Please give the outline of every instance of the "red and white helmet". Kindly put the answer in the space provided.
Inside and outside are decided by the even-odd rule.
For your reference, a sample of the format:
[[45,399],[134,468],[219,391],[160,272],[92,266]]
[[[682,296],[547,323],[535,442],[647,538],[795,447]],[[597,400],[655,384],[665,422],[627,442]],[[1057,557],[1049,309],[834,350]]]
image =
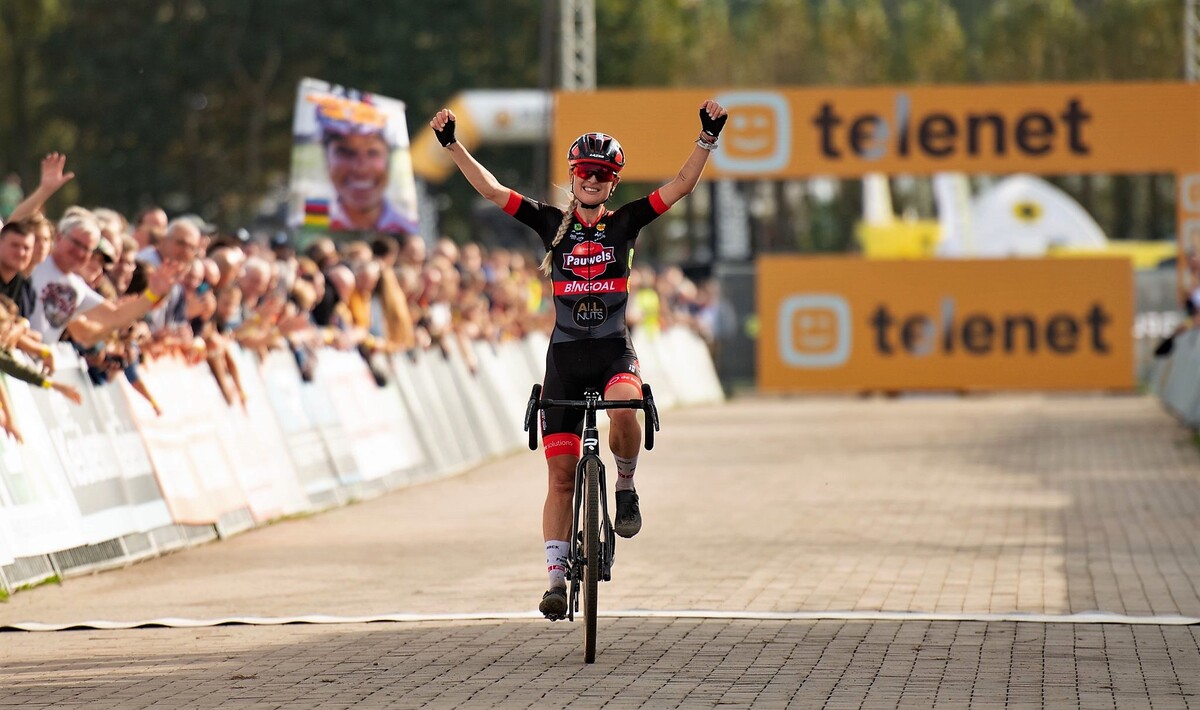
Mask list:
[[601,165],[609,168],[615,173],[620,172],[626,162],[623,150],[619,142],[613,137],[603,133],[592,132],[581,135],[572,144],[568,153],[568,164],[573,167],[580,163]]

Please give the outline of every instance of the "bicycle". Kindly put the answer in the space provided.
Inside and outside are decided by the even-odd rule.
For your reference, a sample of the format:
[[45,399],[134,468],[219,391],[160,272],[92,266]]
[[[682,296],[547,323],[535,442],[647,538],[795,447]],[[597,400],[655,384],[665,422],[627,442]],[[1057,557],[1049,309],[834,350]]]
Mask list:
[[[650,385],[642,384],[643,399],[604,401],[598,391],[586,389],[583,400],[559,400],[541,399],[542,385],[534,384],[526,410],[524,428],[529,434],[529,448],[536,451],[538,438],[537,411],[551,407],[582,409],[584,413],[583,449],[576,470],[572,528],[570,536],[571,547],[566,564],[568,590],[567,619],[573,622],[575,613],[579,610],[582,586],[584,626],[583,647],[585,664],[595,661],[598,581],[610,581],[616,541],[608,510],[605,471],[600,455],[596,411],[603,409],[641,409],[646,413],[645,447],[648,451],[654,447],[654,433],[661,428]],[[584,512],[582,529],[580,514],[582,508]]]

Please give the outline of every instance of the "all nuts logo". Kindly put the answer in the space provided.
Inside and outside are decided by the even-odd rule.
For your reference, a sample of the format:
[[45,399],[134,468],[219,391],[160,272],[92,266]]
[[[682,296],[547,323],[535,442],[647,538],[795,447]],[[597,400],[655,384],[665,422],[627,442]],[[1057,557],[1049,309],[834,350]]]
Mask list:
[[572,272],[579,278],[590,280],[604,273],[610,263],[615,262],[614,248],[603,246],[597,242],[588,241],[577,244],[570,252],[563,255],[563,270]]
[[601,299],[595,296],[585,296],[576,303],[572,310],[573,318],[576,324],[582,327],[595,327],[605,322],[608,316],[607,308]]

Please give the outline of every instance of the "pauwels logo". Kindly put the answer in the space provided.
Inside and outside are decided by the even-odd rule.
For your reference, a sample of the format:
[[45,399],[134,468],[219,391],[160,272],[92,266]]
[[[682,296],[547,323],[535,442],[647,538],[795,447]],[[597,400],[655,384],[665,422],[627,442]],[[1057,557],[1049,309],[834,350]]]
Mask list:
[[563,255],[563,270],[572,272],[579,278],[590,280],[604,273],[610,264],[616,261],[613,247],[607,247],[593,241],[587,241],[576,245],[570,252]]

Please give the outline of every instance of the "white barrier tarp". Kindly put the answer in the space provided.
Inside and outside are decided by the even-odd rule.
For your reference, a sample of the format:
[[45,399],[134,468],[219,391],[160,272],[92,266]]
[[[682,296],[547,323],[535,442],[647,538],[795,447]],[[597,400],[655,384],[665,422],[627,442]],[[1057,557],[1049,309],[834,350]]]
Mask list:
[[415,363],[408,356],[398,354],[391,357],[390,362],[395,384],[410,418],[412,434],[418,438],[428,466],[438,473],[449,470],[451,463],[445,449],[438,444],[443,434],[436,414],[425,409],[422,397],[416,384],[414,373]]
[[134,392],[129,392],[132,412],[142,434],[164,497],[175,521],[188,524],[216,524],[224,514],[248,508],[249,503],[233,472],[218,435],[217,412],[212,410],[213,393],[218,387],[206,368],[190,368],[178,358],[161,358],[149,363],[140,370],[141,377],[162,407],[163,416],[156,416],[149,404]]
[[[266,522],[290,511],[295,512],[304,502],[286,449],[272,450],[266,446],[271,442],[271,427],[256,428],[247,410],[237,403],[231,406],[225,399],[209,367],[202,365],[189,368],[179,375],[189,378],[195,405],[211,413],[213,447],[219,455],[219,464],[227,466],[238,486],[255,521]],[[249,385],[253,388],[258,374],[252,369],[242,378],[243,386]]]
[[49,554],[85,544],[81,517],[59,457],[50,453],[55,449],[27,383],[5,378],[15,419],[25,442],[21,446],[6,437],[0,437],[0,480],[3,484],[3,507],[9,526],[9,553],[16,558]]
[[81,516],[85,544],[97,543],[137,531],[136,518],[129,504],[116,451],[96,407],[96,400],[83,363],[70,348],[57,348],[55,380],[76,387],[83,399],[82,405],[76,405],[57,392],[39,388],[30,391],[43,422],[48,428],[53,451],[61,461]]
[[[102,386],[92,388],[89,396],[93,404],[101,426],[108,434],[109,441],[113,445],[120,468],[131,515],[130,522],[132,528],[139,532],[147,532],[172,523],[171,515],[154,475],[153,466],[134,421],[132,411],[125,393],[119,383],[115,382]],[[118,375],[118,379],[124,380],[124,375]]]
[[477,382],[488,401],[507,450],[526,445],[527,436],[523,428],[524,411],[533,381],[526,381],[526,372],[515,373],[507,371],[501,358],[501,350],[514,350],[519,346],[511,343],[495,345],[479,341],[475,346],[475,355],[478,366]]
[[664,410],[673,408],[678,403],[678,395],[676,389],[676,384],[670,374],[670,369],[679,365],[664,361],[656,342],[661,337],[653,339],[635,334],[632,340],[637,354],[643,383],[650,384],[657,407]]
[[1200,329],[1193,329],[1176,336],[1171,355],[1169,368],[1166,372],[1162,395],[1163,402],[1179,416],[1192,425],[1200,425]]
[[654,340],[653,345],[658,349],[660,362],[669,364],[665,372],[672,382],[672,389],[682,405],[688,405],[721,402],[725,397],[706,345],[702,338],[687,329],[673,328],[663,332]]
[[450,413],[450,408],[436,382],[433,361],[442,357],[441,352],[428,352],[420,354],[411,366],[412,382],[418,398],[419,405],[415,415],[426,417],[433,422],[435,437],[430,447],[437,452],[444,466],[438,473],[458,472],[466,467],[469,455],[465,447],[465,442],[460,440],[458,431]]
[[358,470],[364,480],[380,479],[392,473],[414,468],[423,462],[421,453],[410,433],[404,430],[408,422],[395,384],[380,387],[376,384],[366,364],[357,352],[325,351],[320,353],[319,382],[326,390],[337,414]]
[[301,487],[313,505],[319,507],[336,503],[341,495],[333,464],[320,432],[310,418],[304,405],[301,393],[302,379],[291,352],[274,351],[269,353],[259,369],[276,419],[285,437],[287,448],[295,465]]
[[308,510],[308,502],[300,483],[300,478],[282,430],[275,417],[256,357],[235,346],[230,350],[238,368],[239,378],[246,396],[245,408],[231,407],[226,410],[232,415],[231,422],[241,444],[235,459],[235,468],[252,467],[260,471],[259,476],[267,482],[268,489],[256,498],[252,497],[250,502],[255,519],[260,522]]
[[483,460],[484,454],[478,432],[472,425],[464,399],[455,380],[450,363],[450,356],[434,349],[423,359],[431,376],[437,398],[445,407],[454,437],[464,457],[462,464],[463,468],[473,466]]
[[353,491],[364,480],[353,453],[351,445],[334,402],[337,382],[330,384],[331,374],[336,369],[339,352],[326,349],[318,353],[314,381],[300,384],[300,399],[309,419],[317,428],[333,463],[339,484]]
[[11,540],[12,532],[10,517],[9,513],[7,509],[8,503],[5,499],[1,486],[0,488],[0,567],[12,564],[15,560],[13,552],[13,544]]
[[[227,404],[208,368],[168,357],[148,363],[141,371],[147,386],[164,408],[164,416],[156,417],[147,402],[124,381],[125,398],[116,396],[116,385],[93,389],[76,361],[69,370],[85,392],[89,407],[75,410],[60,395],[8,381],[16,421],[27,442],[22,446],[0,438],[0,565],[160,526],[165,508],[176,523],[228,525],[249,510],[256,521],[345,502],[348,483],[359,485],[361,470],[394,486],[404,483],[394,472],[457,473],[490,453],[515,450],[526,442],[521,422],[531,383],[542,381],[547,338],[541,335],[492,347],[475,343],[478,370],[472,374],[458,355],[445,356],[439,351],[390,358],[393,382],[378,388],[355,353],[321,352],[326,378],[319,383],[303,383],[291,352],[273,351],[262,364],[251,354],[234,350],[248,398],[245,409]],[[645,344],[651,363],[646,377],[673,402],[680,390],[685,401],[714,396],[707,351],[700,340],[687,334],[670,342]],[[122,494],[126,528],[92,517],[86,527],[64,460],[70,461],[79,489],[100,480],[110,498]],[[145,474],[149,463],[161,498],[155,500]]]
[[[501,427],[485,393],[483,378],[477,361],[475,373],[471,371],[465,359],[455,350],[448,361],[449,365],[454,378],[470,424],[470,428],[479,444],[481,452],[486,456],[491,457],[500,455],[511,447],[502,432]],[[473,352],[472,359],[476,359]]]
[[429,461],[417,431],[408,401],[401,390],[399,377],[393,367],[390,371],[389,383],[384,387],[370,390],[378,399],[378,409],[388,422],[391,439],[389,447],[389,455],[394,462],[394,471],[416,472],[428,467]]

